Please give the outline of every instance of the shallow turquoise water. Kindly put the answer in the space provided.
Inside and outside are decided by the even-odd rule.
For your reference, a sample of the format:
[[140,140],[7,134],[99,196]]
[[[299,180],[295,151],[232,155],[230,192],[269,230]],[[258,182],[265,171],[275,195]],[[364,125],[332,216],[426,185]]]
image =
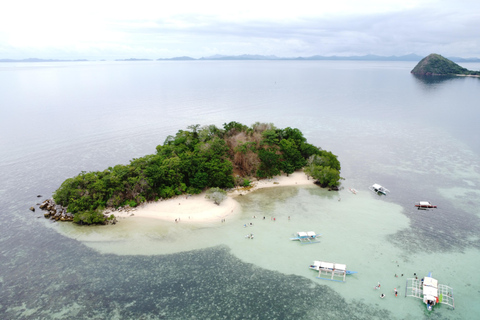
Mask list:
[[[414,66],[404,62],[250,62],[101,63],[12,65],[0,68],[0,194],[4,200],[0,205],[0,314],[2,318],[39,319],[45,318],[244,319],[363,319],[408,318],[473,319],[479,311],[480,285],[473,268],[479,264],[479,219],[480,151],[477,107],[479,79],[463,78],[429,82],[411,76],[408,71]],[[56,225],[44,220],[38,210],[34,214],[27,209],[52,193],[63,180],[81,172],[101,169],[153,152],[166,136],[195,123],[220,125],[235,120],[249,125],[257,121],[272,122],[281,127],[298,127],[310,142],[340,156],[344,189],[337,194],[310,187],[263,189],[240,199],[244,211],[233,220],[196,227],[155,222],[148,225],[129,220],[112,227],[81,228],[70,225]],[[441,307],[428,314],[420,300],[403,297],[404,281],[401,276],[423,275],[431,271],[440,282],[454,287],[456,310]],[[346,284],[318,280],[308,266],[314,259],[343,263],[359,273],[348,277]],[[302,246],[287,240],[293,232],[310,229],[323,233],[320,244]],[[246,240],[243,224],[252,221],[252,217],[275,216],[276,222],[254,219],[254,240]],[[392,191],[387,197],[377,197],[366,188],[373,183],[380,183]],[[439,206],[437,210],[417,211],[412,203],[426,199]],[[381,300],[373,287],[380,281],[388,298]],[[360,191],[356,196],[347,191],[350,186]],[[393,297],[393,288],[399,289],[399,297]]]

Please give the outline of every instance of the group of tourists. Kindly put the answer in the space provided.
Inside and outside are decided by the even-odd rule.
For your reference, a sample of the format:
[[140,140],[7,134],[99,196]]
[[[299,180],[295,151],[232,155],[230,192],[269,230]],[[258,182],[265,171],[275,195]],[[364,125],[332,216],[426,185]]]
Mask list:
[[[379,282],[378,283],[375,287],[375,291],[376,290],[380,289],[381,286]],[[396,288],[394,288],[394,294],[396,298],[398,296],[398,292]],[[383,298],[385,297],[385,295],[383,292],[380,296],[380,298],[384,299]]]

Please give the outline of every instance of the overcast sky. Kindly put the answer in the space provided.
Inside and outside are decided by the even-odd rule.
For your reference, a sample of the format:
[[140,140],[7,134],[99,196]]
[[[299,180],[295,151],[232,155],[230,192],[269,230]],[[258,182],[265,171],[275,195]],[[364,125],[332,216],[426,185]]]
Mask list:
[[76,59],[167,58],[182,56],[190,56],[196,58],[218,54],[227,55],[256,54],[289,57],[320,55],[358,55],[373,54],[387,56],[415,53],[423,56],[434,52],[445,56],[480,57],[480,0],[315,0],[268,1],[258,0],[229,1],[225,0],[129,0],[8,0],[0,6],[0,58],[20,59],[33,57],[42,58]]

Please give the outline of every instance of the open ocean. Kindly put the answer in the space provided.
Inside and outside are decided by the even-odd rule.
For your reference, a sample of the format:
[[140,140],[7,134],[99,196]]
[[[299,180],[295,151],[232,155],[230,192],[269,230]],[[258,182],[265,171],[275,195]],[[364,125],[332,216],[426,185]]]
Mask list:
[[[422,79],[409,74],[414,62],[325,61],[167,61],[103,62],[0,63],[0,319],[477,319],[480,312],[480,279],[477,268],[480,264],[480,79],[467,77]],[[243,210],[236,218],[195,226],[155,221],[122,220],[115,226],[80,227],[69,223],[51,223],[36,204],[51,196],[64,180],[85,171],[101,170],[153,152],[169,136],[193,124],[222,126],[232,120],[250,125],[258,121],[300,129],[309,142],[340,156],[343,189],[333,193],[313,186],[283,187],[260,190],[238,199]],[[454,288],[455,310],[441,304],[429,313],[420,299],[405,298],[405,279],[430,273],[441,283]],[[343,263],[359,274],[348,276],[345,283],[318,280],[308,266],[315,260]],[[288,240],[294,232],[311,230],[322,233],[321,243],[305,247]],[[376,182],[392,191],[382,198],[367,189]],[[439,207],[432,210],[415,210],[414,202],[426,199]],[[470,70],[480,70],[479,63],[461,63]],[[255,240],[245,240],[245,233],[255,233]],[[382,290],[373,289],[380,281]],[[348,188],[358,189],[356,196]],[[250,221],[254,227],[243,228]]]

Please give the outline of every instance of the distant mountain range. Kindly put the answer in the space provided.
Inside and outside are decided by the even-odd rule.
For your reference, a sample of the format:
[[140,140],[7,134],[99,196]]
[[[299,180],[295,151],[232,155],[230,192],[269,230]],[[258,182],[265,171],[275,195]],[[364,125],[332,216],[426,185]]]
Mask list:
[[66,60],[58,59],[45,59],[33,58],[29,58],[27,59],[0,59],[0,62],[63,62],[82,61],[89,61],[86,59]]
[[[398,56],[385,56],[373,55],[351,56],[324,56],[316,55],[308,57],[278,57],[274,55],[253,55],[245,54],[243,55],[215,55],[207,57],[203,57],[198,59],[187,56],[168,58],[161,58],[156,61],[173,61],[200,60],[322,60],[367,61],[419,61],[425,57],[413,54]],[[68,60],[54,59],[46,59],[31,58],[27,59],[0,59],[0,62],[61,62],[84,61],[90,61],[85,59]],[[449,60],[456,62],[480,62],[480,58],[472,58],[448,57]],[[114,61],[153,61],[150,59],[145,59],[132,58],[128,59],[117,59]]]
[[[419,61],[425,57],[413,54],[398,56],[384,56],[374,55],[352,56],[324,56],[316,55],[308,57],[278,57],[274,55],[251,55],[245,54],[243,55],[236,55],[232,56],[226,55],[215,55],[207,57],[204,57],[197,59],[187,56],[163,59],[156,59],[159,60],[228,60],[341,60],[364,61]],[[449,57],[450,60],[457,62],[480,62],[480,58],[471,58]]]

